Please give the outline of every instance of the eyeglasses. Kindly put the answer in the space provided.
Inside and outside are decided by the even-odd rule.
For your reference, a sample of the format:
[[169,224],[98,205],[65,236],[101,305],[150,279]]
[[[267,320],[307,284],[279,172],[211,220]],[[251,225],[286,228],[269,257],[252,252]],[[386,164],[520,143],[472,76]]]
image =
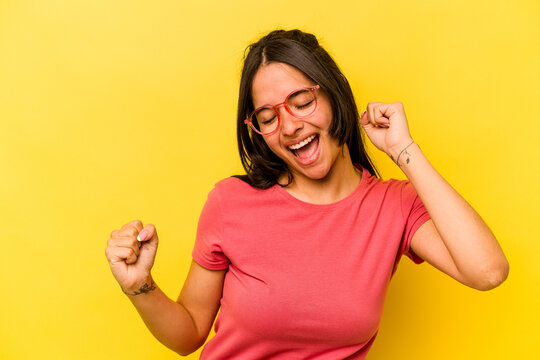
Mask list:
[[269,105],[262,106],[254,110],[243,122],[249,125],[254,131],[262,135],[270,135],[276,132],[279,128],[280,120],[278,108],[283,105],[288,113],[297,118],[305,118],[311,115],[315,112],[317,105],[317,99],[314,91],[320,89],[319,84],[314,86],[301,88],[293,91],[286,97],[284,102],[273,106]]

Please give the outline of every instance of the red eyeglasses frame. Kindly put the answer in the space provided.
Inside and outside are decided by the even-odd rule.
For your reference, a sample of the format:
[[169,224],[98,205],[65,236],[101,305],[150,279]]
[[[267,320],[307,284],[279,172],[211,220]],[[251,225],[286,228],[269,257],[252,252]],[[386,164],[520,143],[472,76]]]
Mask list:
[[[280,126],[280,118],[278,108],[283,105],[288,113],[296,118],[302,119],[310,116],[314,113],[317,108],[317,97],[315,93],[316,90],[320,89],[320,85],[316,85],[311,87],[305,87],[294,90],[288,94],[285,100],[281,103],[274,105],[264,105],[254,110],[244,121],[251,129],[261,135],[266,136],[271,135],[275,133],[279,130]],[[314,96],[315,102],[315,106],[312,112],[304,116],[300,117],[292,113],[287,104],[289,97],[297,92],[302,90],[309,90]],[[276,112],[278,122],[275,130],[271,132],[266,134],[262,133],[256,129],[252,122],[252,118],[255,113],[260,110],[265,108],[272,109]]]

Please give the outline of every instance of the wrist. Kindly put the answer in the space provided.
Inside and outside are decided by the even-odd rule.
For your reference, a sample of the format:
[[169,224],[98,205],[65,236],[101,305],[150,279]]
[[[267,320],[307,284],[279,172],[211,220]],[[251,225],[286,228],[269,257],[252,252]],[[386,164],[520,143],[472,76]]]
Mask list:
[[135,296],[145,294],[155,290],[156,286],[151,275],[149,274],[144,280],[139,283],[135,286],[125,289],[120,286],[122,291],[127,295],[130,296]]
[[407,151],[408,147],[409,148],[415,144],[414,140],[410,137],[408,140],[401,142],[401,143],[390,148],[389,149],[387,154],[389,155],[393,162],[400,166],[403,164],[404,160],[404,155]]

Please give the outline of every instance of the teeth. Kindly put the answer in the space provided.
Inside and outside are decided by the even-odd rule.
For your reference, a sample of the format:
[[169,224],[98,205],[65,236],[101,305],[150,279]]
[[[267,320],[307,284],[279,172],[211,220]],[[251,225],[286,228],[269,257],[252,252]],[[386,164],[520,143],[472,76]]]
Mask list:
[[316,135],[315,134],[307,138],[303,141],[295,145],[293,145],[289,146],[289,149],[295,150],[300,148],[304,146],[310,142],[314,139]]

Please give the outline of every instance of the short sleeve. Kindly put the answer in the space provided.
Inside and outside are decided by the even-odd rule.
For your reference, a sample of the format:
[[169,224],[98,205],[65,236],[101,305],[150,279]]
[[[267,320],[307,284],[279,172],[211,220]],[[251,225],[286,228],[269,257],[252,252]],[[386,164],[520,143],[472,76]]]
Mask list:
[[410,247],[411,240],[417,229],[428,220],[431,218],[411,183],[409,181],[405,181],[401,191],[401,201],[402,211],[405,223],[403,235],[400,248],[400,253],[405,255],[411,259],[414,263],[419,264],[423,263],[425,261],[417,255]]
[[197,228],[196,238],[192,254],[193,259],[200,265],[211,270],[223,270],[228,268],[230,261],[224,253],[222,249],[223,229],[222,215],[220,206],[218,189],[215,186],[209,193],[205,204],[200,215]]

